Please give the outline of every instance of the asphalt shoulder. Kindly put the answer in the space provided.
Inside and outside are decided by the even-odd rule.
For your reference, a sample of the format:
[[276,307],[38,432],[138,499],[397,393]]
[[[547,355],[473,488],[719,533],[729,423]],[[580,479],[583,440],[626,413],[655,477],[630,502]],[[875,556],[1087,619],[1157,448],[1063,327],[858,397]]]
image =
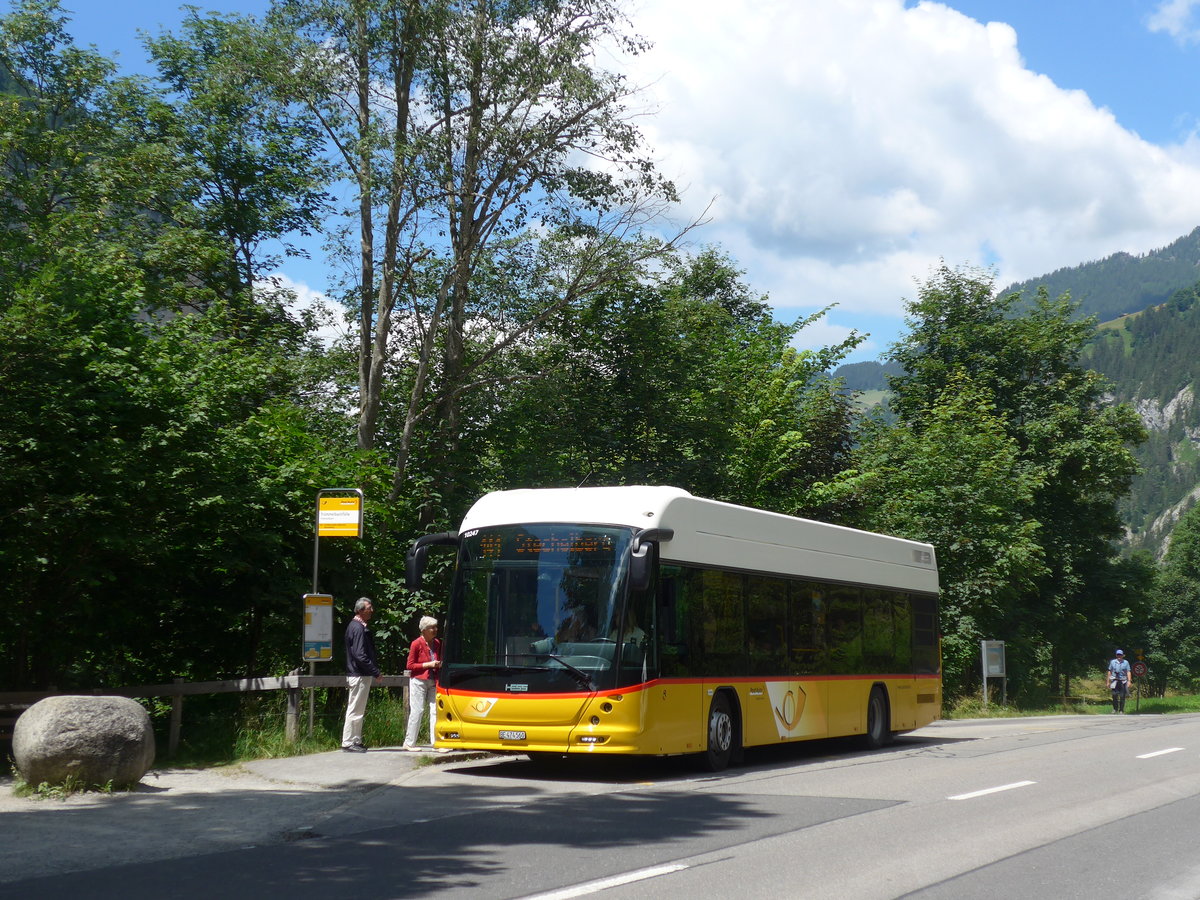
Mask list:
[[381,792],[418,785],[427,767],[488,754],[413,752],[392,746],[359,753],[336,751],[275,759],[256,760],[205,769],[152,768],[132,791],[82,792],[59,798],[44,795],[16,796],[13,777],[0,778],[0,886],[0,894],[26,879],[231,850],[287,840]]
[[340,791],[366,790],[409,779],[412,773],[424,767],[477,757],[481,754],[458,752],[442,753],[426,748],[413,752],[400,747],[383,747],[361,752],[334,751],[287,757],[244,761],[236,764],[206,768],[174,768],[167,765],[155,765],[132,790],[112,793],[85,792],[58,799],[34,795],[19,797],[14,793],[15,779],[10,776],[0,777],[0,813],[42,808],[46,805],[86,806],[105,802],[105,797],[204,793],[238,792],[257,787],[305,791]]
[[265,779],[282,784],[331,789],[369,788],[389,784],[416,769],[480,755],[458,752],[443,753],[424,748],[414,752],[400,747],[370,748],[367,752],[348,752],[340,750],[301,756],[247,761],[240,764],[246,771]]

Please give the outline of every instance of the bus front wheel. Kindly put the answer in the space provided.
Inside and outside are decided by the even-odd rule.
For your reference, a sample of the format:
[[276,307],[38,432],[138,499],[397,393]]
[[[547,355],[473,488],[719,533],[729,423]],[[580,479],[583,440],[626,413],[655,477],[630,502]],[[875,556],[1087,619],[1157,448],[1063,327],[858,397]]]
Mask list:
[[725,769],[729,763],[734,751],[734,719],[728,698],[722,693],[714,695],[709,711],[707,737],[707,748],[703,756],[705,767],[710,771],[716,772]]
[[873,750],[882,748],[891,742],[892,736],[890,725],[887,700],[882,688],[875,686],[872,690],[869,697],[867,709],[867,727],[865,737],[866,747]]

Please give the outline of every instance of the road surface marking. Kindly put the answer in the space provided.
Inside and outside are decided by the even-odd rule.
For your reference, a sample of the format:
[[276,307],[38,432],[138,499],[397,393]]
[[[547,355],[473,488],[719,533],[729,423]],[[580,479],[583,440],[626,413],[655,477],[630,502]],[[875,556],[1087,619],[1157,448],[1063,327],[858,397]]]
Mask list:
[[683,864],[668,864],[660,866],[644,869],[581,884],[555,891],[527,897],[523,900],[566,900],[594,893],[611,888],[679,871],[689,867]]
[[1036,784],[1036,781],[1021,781],[1005,785],[948,797],[949,800],[963,800],[1031,785]]
[[1135,758],[1146,759],[1176,752],[1182,751],[1185,748],[1178,747],[1174,747],[1140,755]]

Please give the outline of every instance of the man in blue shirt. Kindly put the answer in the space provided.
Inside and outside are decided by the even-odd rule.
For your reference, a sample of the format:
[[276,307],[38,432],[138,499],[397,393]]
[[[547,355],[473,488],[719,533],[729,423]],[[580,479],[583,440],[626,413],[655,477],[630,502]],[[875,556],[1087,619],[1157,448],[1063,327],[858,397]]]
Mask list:
[[1123,713],[1130,686],[1130,664],[1125,660],[1123,650],[1117,649],[1115,653],[1115,658],[1111,660],[1108,666],[1108,679],[1114,713]]
[[350,752],[365,752],[366,748],[362,741],[363,720],[370,687],[382,675],[377,663],[374,641],[368,625],[373,613],[373,605],[369,598],[362,597],[355,604],[355,617],[348,623],[345,633],[345,639],[348,691],[349,695],[342,740],[342,750]]

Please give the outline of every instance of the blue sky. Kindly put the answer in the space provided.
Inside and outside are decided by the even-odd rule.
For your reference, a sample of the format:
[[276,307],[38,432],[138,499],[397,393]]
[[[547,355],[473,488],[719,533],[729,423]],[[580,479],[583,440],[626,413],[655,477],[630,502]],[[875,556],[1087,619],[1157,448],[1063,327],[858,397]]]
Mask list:
[[[633,28],[656,43],[653,51],[635,59],[614,58],[610,64],[647,87],[645,131],[658,163],[684,190],[681,223],[710,206],[710,220],[696,240],[721,244],[747,269],[747,279],[789,319],[837,303],[823,321],[800,334],[800,346],[828,345],[854,329],[872,336],[852,359],[876,358],[902,330],[903,301],[937,263],[992,266],[1001,285],[1121,251],[1154,250],[1200,224],[1200,0],[951,0],[941,3],[894,0],[632,0],[627,6]],[[143,56],[135,32],[175,26],[181,17],[174,2],[64,0],[73,15],[72,34],[137,69]],[[303,290],[324,290],[322,263],[288,263],[284,272]],[[261,14],[266,0],[209,0],[200,8]]]
[[[1002,21],[1016,29],[1019,50],[1030,68],[1047,75],[1061,88],[1085,90],[1096,105],[1111,109],[1119,122],[1151,141],[1166,142],[1180,139],[1196,128],[1198,106],[1194,87],[1200,70],[1200,46],[1186,41],[1177,42],[1164,30],[1151,31],[1150,20],[1165,4],[1150,0],[964,0],[947,5],[980,21]],[[1195,14],[1184,18],[1193,30],[1198,26]]]

